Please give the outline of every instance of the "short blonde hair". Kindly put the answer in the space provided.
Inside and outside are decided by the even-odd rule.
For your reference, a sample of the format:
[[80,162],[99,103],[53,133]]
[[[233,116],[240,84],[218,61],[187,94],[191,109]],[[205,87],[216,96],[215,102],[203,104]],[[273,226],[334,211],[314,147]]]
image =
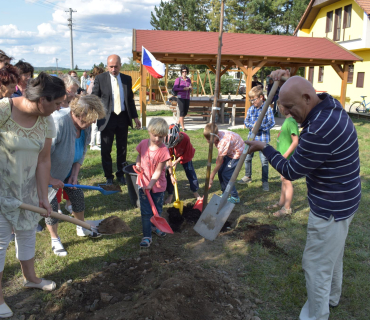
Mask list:
[[249,91],[249,94],[248,94],[250,98],[256,97],[260,97],[262,95],[263,97],[263,90],[262,86],[259,85],[254,87]]
[[106,114],[104,107],[99,97],[92,95],[87,95],[83,96],[78,96],[72,100],[70,104],[70,108],[73,113],[76,117],[81,118],[87,122],[95,122],[96,120],[104,118]]
[[63,80],[63,81],[65,85],[66,89],[68,89],[74,86],[77,86],[77,88],[79,87],[79,83],[78,80],[72,77],[68,74],[64,74],[59,77]]
[[166,136],[168,135],[169,127],[166,121],[162,118],[152,118],[149,123],[148,126],[148,131],[153,134],[159,136]]
[[[212,126],[213,124],[211,123],[209,123],[205,126],[203,134],[206,139],[209,140],[210,140],[211,135],[212,131]],[[218,135],[218,128],[216,124],[214,124],[214,134]]]

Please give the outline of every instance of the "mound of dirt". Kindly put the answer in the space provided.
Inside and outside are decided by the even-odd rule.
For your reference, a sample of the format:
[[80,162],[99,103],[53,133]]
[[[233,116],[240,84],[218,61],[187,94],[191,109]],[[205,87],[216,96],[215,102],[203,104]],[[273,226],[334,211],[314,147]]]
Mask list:
[[197,209],[193,209],[194,204],[187,204],[187,205],[183,207],[183,213],[181,216],[179,209],[172,207],[168,209],[167,210],[169,224],[174,232],[180,232],[184,228],[183,224],[185,221],[187,225],[189,224],[193,226],[195,225],[195,224],[198,220],[201,214],[201,211]]
[[179,257],[174,251],[163,247],[164,243],[160,243],[156,248],[152,247],[148,250],[142,250],[139,258],[123,259],[105,266],[101,271],[77,282],[67,281],[57,290],[50,294],[54,297],[37,313],[37,318],[42,320],[75,319],[101,320],[105,319],[118,320],[153,320],[160,319],[183,320],[212,320],[251,319],[255,314],[254,309],[258,307],[244,296],[241,289],[227,272],[212,268],[205,269],[198,265],[186,262]]
[[131,229],[123,220],[116,216],[110,216],[102,221],[98,226],[98,231],[103,234],[114,234],[123,232],[127,232],[131,231]]

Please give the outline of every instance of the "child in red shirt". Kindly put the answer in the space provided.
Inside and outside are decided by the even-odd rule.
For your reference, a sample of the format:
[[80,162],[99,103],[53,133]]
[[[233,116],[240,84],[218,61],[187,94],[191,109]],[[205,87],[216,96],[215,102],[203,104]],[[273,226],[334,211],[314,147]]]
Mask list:
[[[169,129],[169,133],[165,139],[164,143],[169,149],[172,158],[173,154],[176,159],[171,165],[175,167],[179,163],[183,166],[190,185],[190,188],[194,195],[197,200],[201,199],[201,198],[198,192],[199,186],[198,180],[196,175],[192,161],[195,153],[195,150],[190,141],[189,136],[185,133],[180,131],[178,124],[171,124]],[[168,197],[165,201],[165,203],[171,203],[173,197],[174,187],[171,181],[171,177],[168,172],[166,176],[167,180],[167,187]]]
[[143,247],[149,247],[152,242],[151,232],[163,238],[167,233],[162,232],[151,224],[150,219],[153,215],[152,209],[144,190],[145,189],[149,189],[159,215],[161,215],[162,211],[164,194],[167,184],[165,174],[165,166],[167,161],[170,160],[170,155],[167,147],[163,144],[163,140],[168,132],[168,125],[164,119],[160,118],[152,118],[148,125],[149,139],[142,140],[136,148],[139,153],[136,160],[136,169],[142,173],[142,180],[138,179],[137,183],[139,186],[139,195],[141,214],[142,218],[143,236],[140,246]]

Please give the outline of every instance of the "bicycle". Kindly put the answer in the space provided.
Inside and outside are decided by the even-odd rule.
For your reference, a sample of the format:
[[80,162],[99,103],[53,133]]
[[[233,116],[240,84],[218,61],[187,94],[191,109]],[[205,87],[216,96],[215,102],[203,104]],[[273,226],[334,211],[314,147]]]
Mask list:
[[370,102],[368,103],[366,103],[365,98],[368,96],[362,96],[360,97],[364,100],[362,102],[358,101],[353,102],[349,109],[349,112],[352,113],[369,113],[370,111]]

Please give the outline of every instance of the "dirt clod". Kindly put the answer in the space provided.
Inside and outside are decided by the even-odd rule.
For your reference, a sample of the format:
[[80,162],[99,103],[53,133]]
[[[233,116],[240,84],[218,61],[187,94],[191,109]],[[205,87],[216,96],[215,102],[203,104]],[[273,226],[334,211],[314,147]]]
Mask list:
[[116,216],[112,216],[106,219],[105,219],[99,224],[98,229],[99,233],[106,234],[114,234],[124,232],[128,232],[132,230],[130,228],[123,220]]

